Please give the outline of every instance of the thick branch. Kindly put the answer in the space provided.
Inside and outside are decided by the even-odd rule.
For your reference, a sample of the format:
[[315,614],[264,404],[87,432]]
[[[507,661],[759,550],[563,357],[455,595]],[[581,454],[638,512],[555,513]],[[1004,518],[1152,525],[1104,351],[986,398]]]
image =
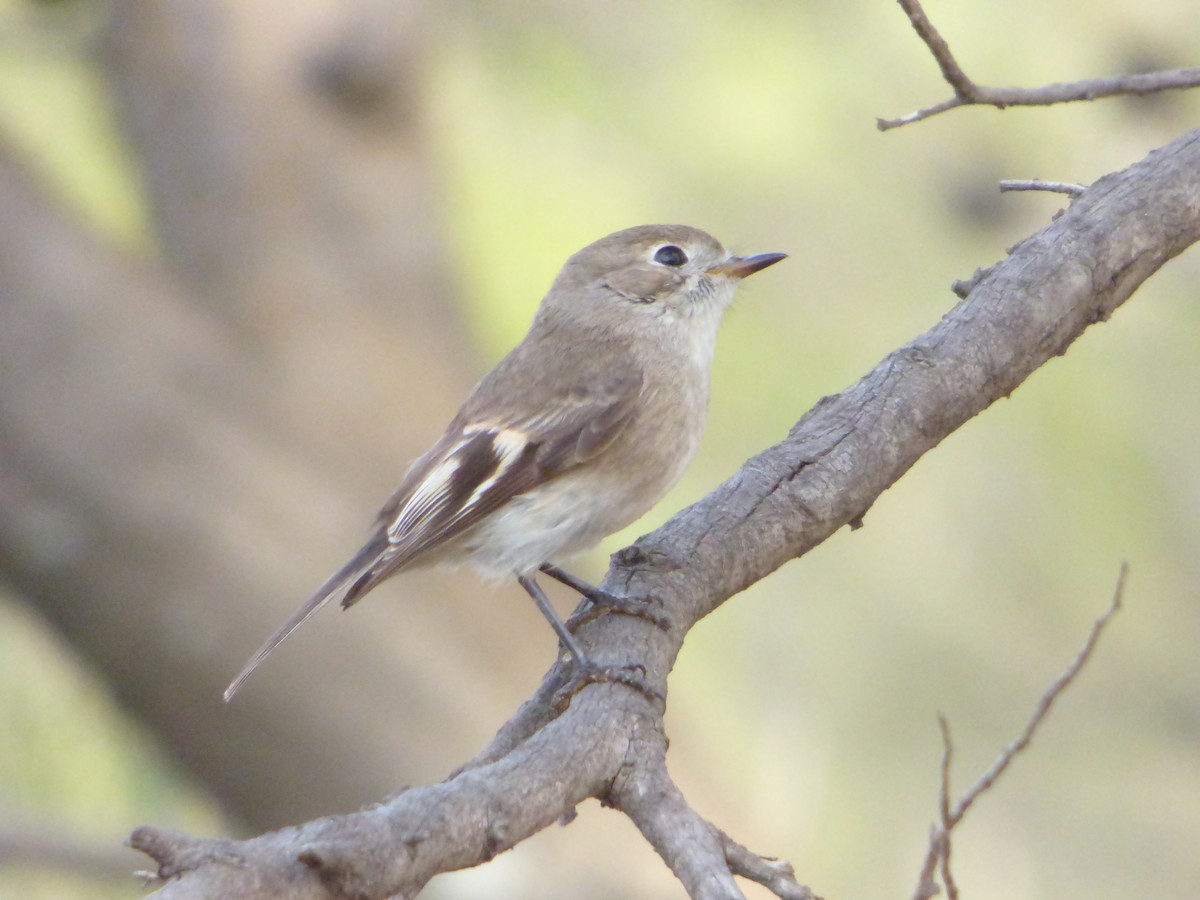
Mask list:
[[333,816],[243,842],[202,841],[142,828],[131,837],[132,845],[156,857],[163,877],[182,876],[160,891],[160,897],[238,897],[244,900],[285,896],[293,900],[308,898],[412,896],[436,873],[482,863],[571,812],[585,798],[605,795],[610,777],[627,763],[632,722],[651,720],[644,697],[614,684],[590,688],[561,716],[500,761],[463,772],[441,784],[410,789],[369,810],[346,816]]
[[[1037,368],[1066,349],[1090,325],[1104,320],[1165,262],[1200,238],[1200,132],[1192,132],[1128,169],[1093,184],[1057,221],[1014,248],[1010,257],[983,274],[970,294],[928,332],[889,355],[853,387],[817,403],[782,442],[749,460],[733,478],[616,557],[604,587],[637,598],[656,598],[674,624],[668,633],[631,616],[607,616],[583,626],[578,636],[595,659],[615,665],[644,664],[649,684],[661,690],[688,628],[735,593],[805,552],[844,525],[859,523],[874,501],[927,451],[997,399],[1007,396]],[[439,786],[416,789],[365,813],[324,819],[207,853],[215,845],[176,838],[156,847],[160,834],[145,828],[134,839],[178,879],[164,887],[161,897],[344,897],[347,884],[360,897],[409,896],[435,872],[483,862],[568,810],[584,796],[597,796],[630,813],[683,875],[684,864],[655,824],[659,815],[695,826],[697,819],[673,803],[661,769],[660,719],[641,694],[607,683],[583,689],[565,715],[553,719],[547,709],[551,687],[526,704],[473,765]],[[707,850],[694,870],[702,883],[728,883]],[[638,783],[656,789],[666,807],[656,812],[640,809]],[[708,896],[699,883],[688,885],[694,896]],[[231,854],[240,861],[235,867],[221,864]]]
[[929,331],[890,354],[850,389],[819,402],[792,430],[787,439],[748,461],[732,479],[618,556],[605,588],[660,600],[677,629],[670,634],[678,642],[686,628],[734,594],[820,543],[837,528],[860,521],[877,498],[926,452],[996,400],[1006,397],[1047,360],[1062,354],[1091,325],[1105,320],[1159,267],[1200,238],[1200,131],[1193,131],[1123,171],[1102,178],[1053,223],[1013,248],[1010,257],[983,273],[966,298]]

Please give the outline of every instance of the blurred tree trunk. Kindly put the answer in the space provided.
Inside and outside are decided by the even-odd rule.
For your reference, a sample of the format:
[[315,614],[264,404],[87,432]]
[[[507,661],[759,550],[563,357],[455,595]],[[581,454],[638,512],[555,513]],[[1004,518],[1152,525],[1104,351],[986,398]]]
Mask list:
[[[275,826],[374,799],[405,780],[440,777],[448,760],[467,756],[499,722],[472,715],[472,706],[504,711],[514,703],[541,669],[489,648],[519,646],[502,634],[513,608],[534,619],[514,590],[491,601],[452,577],[408,578],[380,592],[347,623],[330,614],[275,656],[229,707],[219,700],[225,684],[259,643],[349,553],[409,461],[440,431],[476,372],[456,313],[421,114],[421,3],[359,6],[346,22],[324,4],[211,3],[206,0],[121,0],[114,4],[99,51],[146,188],[161,257],[153,261],[126,258],[56,207],[8,152],[0,160],[0,570],[111,683],[113,690],[227,806],[253,828]],[[549,632],[529,651],[548,662],[555,646]]]

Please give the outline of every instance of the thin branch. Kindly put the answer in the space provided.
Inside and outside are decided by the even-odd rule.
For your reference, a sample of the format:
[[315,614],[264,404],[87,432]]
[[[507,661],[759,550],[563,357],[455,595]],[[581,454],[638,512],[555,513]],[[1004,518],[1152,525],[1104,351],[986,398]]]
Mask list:
[[940,713],[938,718],[943,744],[939,798],[940,825],[931,828],[929,844],[920,872],[914,900],[927,900],[938,893],[939,889],[933,876],[939,865],[948,900],[958,900],[958,889],[951,870],[952,834],[976,800],[999,780],[1019,753],[1026,749],[1056,700],[1075,680],[1093,653],[1103,631],[1121,606],[1128,572],[1128,564],[1122,562],[1110,606],[1093,624],[1085,643],[1075,658],[1043,694],[1020,736],[1003,750],[998,761],[951,807],[950,773],[953,754],[953,745],[948,722]]
[[1086,190],[1086,186],[1073,183],[1045,181],[1034,179],[1018,180],[1007,179],[999,181],[999,188],[1001,192],[1023,191],[1041,191],[1061,193],[1076,197],[1081,195]]
[[788,863],[754,854],[697,813],[671,778],[666,766],[667,743],[661,721],[643,720],[637,722],[631,738],[629,758],[641,763],[624,767],[613,781],[605,802],[621,810],[630,818],[695,900],[733,900],[744,897],[733,876],[740,875],[765,886],[782,900],[814,900],[811,892],[796,882],[792,868]]
[[1068,102],[1088,101],[1116,95],[1138,95],[1200,86],[1200,68],[1189,68],[1147,73],[1104,77],[1065,83],[1055,83],[1033,88],[981,86],[967,76],[953,55],[946,41],[931,23],[918,0],[897,0],[917,33],[926,44],[941,69],[943,77],[955,91],[953,98],[900,117],[889,119],[877,118],[877,127],[883,131],[920,121],[960,106],[987,105],[1002,109],[1012,106],[1045,106]]
[[960,66],[950,50],[949,45],[930,21],[918,0],[898,0],[914,29],[929,48],[942,71],[944,79],[954,88],[956,96],[963,100],[967,99],[976,87]]
[[1120,608],[1128,572],[1128,563],[1122,563],[1111,603],[1105,613],[1095,621],[1083,647],[1068,667],[1041,697],[1035,710],[1020,736],[1004,750],[994,764],[958,802],[951,813],[947,823],[951,828],[959,822],[976,799],[993,785],[1000,778],[1016,756],[1028,746],[1033,736],[1057,699],[1075,679],[1092,654],[1105,627]]
[[939,796],[940,818],[943,823],[950,820],[951,773],[953,753],[953,748],[948,721],[944,715],[938,712],[938,722],[943,741],[943,755],[940,772],[941,778]]
[[953,757],[953,745],[948,720],[939,712],[938,719],[943,742],[943,757],[941,767],[941,782],[939,797],[942,839],[939,843],[940,870],[949,900],[957,900],[957,886],[951,871],[951,859],[952,849],[951,832],[953,828],[950,809],[951,783],[950,777]]
[[821,900],[806,886],[802,885],[796,880],[793,866],[782,860],[756,854],[734,840],[722,831],[718,831],[718,836],[722,843],[727,864],[733,873],[762,885],[782,900]]
[[940,888],[934,876],[946,837],[942,830],[935,825],[931,825],[928,848],[920,870],[917,887],[914,891],[912,900],[929,900],[940,892]]
[[693,900],[745,900],[726,859],[725,848],[717,830],[693,809],[667,772],[664,759],[657,759],[653,764],[640,766],[618,778],[610,795],[612,802],[630,817],[641,833],[672,870]]

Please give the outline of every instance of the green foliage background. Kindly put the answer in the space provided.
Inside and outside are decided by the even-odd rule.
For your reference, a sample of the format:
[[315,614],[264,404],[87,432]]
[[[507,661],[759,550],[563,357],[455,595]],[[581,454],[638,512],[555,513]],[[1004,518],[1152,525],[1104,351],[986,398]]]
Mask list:
[[[1073,655],[1111,594],[1121,559],[1133,565],[1125,607],[1087,672],[1004,782],[971,816],[956,847],[959,880],[971,899],[1114,896],[1194,897],[1200,881],[1200,666],[1197,662],[1200,517],[1197,254],[1168,265],[1120,313],[932,453],[874,506],[860,531],[843,533],[729,604],[695,630],[672,678],[671,739],[701,761],[679,778],[719,804],[701,811],[755,849],[787,858],[827,898],[901,897],[911,891],[935,807],[940,749],[935,712],[947,714],[957,739],[956,781],[968,784],[1020,730],[1037,698]],[[787,251],[792,258],[748,286],[728,320],[718,349],[710,426],[699,457],[678,491],[607,550],[647,530],[730,474],[745,457],[779,438],[815,399],[846,387],[888,351],[923,331],[955,302],[948,287],[1050,219],[1062,197],[997,194],[999,177],[1042,177],[1087,183],[1195,126],[1200,94],[1178,94],[1037,110],[965,110],[882,135],[874,120],[942,100],[948,88],[892,2],[731,3],[666,1],[614,7],[566,3],[457,5],[428,60],[433,135],[462,294],[487,362],[516,341],[561,260],[594,237],[637,222],[681,221],[707,228],[740,251]],[[0,605],[0,808],[6,821],[56,823],[113,845],[143,820],[214,834],[220,815],[107,696],[87,666],[55,641],[17,597]],[[80,0],[38,8],[8,0],[0,5],[0,133],[38,167],[65,202],[119,243],[154,252],[134,174],[84,49],[101,7]],[[984,83],[1030,85],[1133,70],[1197,64],[1200,9],[1182,1],[971,2],[928,6],[968,72]],[[136,897],[134,887],[0,869],[0,897]],[[433,886],[438,896],[517,896],[524,847],[477,872]]]

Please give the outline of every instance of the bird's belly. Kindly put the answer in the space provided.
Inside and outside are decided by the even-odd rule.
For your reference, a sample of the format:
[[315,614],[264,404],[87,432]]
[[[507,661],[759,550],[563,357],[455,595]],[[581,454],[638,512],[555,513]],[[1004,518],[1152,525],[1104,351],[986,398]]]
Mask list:
[[594,473],[589,478],[567,474],[512,500],[461,537],[461,548],[467,561],[485,576],[499,578],[535,569],[544,562],[561,561],[595,546],[601,539],[623,528],[644,514],[674,482],[674,478],[655,479],[662,483],[645,485],[646,490],[632,492],[628,484],[596,485]]

